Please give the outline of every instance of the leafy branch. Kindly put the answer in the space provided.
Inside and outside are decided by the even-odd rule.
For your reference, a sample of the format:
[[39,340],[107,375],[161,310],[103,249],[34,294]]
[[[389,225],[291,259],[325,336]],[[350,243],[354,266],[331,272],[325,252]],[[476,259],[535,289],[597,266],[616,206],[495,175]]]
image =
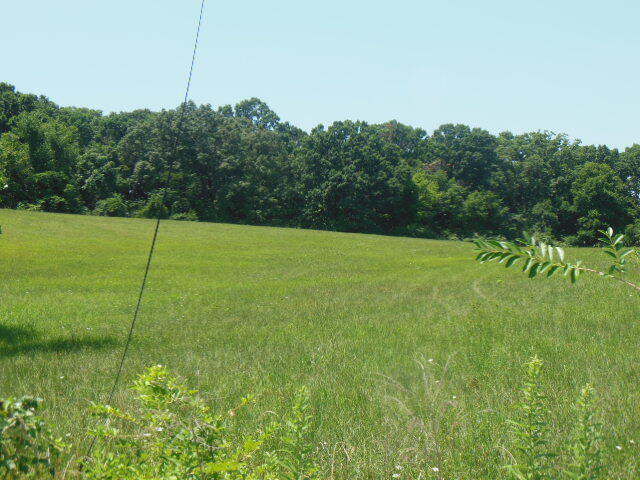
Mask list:
[[544,274],[548,277],[559,274],[569,277],[572,283],[576,282],[581,273],[585,272],[615,279],[639,291],[640,286],[623,278],[627,270],[627,257],[636,251],[624,245],[624,234],[614,234],[613,228],[609,228],[605,231],[600,231],[601,237],[599,241],[602,245],[602,251],[613,259],[612,263],[606,272],[584,266],[581,261],[571,262],[565,260],[565,252],[563,248],[550,245],[542,241],[538,241],[534,236],[524,233],[523,238],[514,242],[491,240],[475,240],[477,255],[475,259],[481,263],[496,261],[508,268],[520,263],[522,266],[521,270],[531,278]]

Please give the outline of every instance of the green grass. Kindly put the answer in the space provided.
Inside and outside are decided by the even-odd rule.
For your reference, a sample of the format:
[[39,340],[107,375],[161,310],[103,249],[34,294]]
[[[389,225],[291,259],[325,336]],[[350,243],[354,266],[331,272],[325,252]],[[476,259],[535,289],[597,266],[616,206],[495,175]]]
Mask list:
[[[571,405],[583,383],[592,382],[598,390],[610,478],[637,479],[640,437],[639,297],[632,291],[600,278],[581,277],[578,288],[561,279],[531,281],[514,271],[475,264],[469,243],[286,229],[164,221],[139,322],[126,365],[125,384],[146,365],[161,363],[183,376],[222,409],[230,408],[245,393],[259,394],[258,408],[241,422],[259,422],[266,411],[282,411],[299,385],[309,385],[317,421],[317,436],[326,473],[337,478],[390,478],[397,465],[403,465],[402,478],[418,467],[437,477],[429,468],[438,465],[445,478],[503,478],[510,443],[506,419],[511,417],[523,376],[523,364],[535,353],[546,361],[544,380],[554,415],[552,429],[561,439],[571,427]],[[104,400],[110,387],[136,299],[152,231],[153,221],[0,211],[0,396],[30,393],[47,399],[46,416],[79,441],[89,402]],[[599,260],[599,253],[581,249],[579,256]],[[117,402],[127,402],[127,389],[120,388]]]

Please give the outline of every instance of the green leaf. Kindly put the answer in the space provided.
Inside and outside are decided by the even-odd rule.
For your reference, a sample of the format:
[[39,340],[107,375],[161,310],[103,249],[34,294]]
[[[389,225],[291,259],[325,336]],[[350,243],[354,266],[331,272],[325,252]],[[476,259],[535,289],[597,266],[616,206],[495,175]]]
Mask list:
[[540,274],[544,273],[552,264],[552,263],[548,261],[544,261],[546,262],[541,263],[539,271],[536,273]]
[[491,261],[496,259],[497,257],[501,255],[501,253],[497,252],[489,252],[485,260],[487,261]]
[[607,231],[606,232],[609,237],[612,237],[614,232],[612,228],[613,227],[608,227]]
[[528,274],[529,278],[533,278],[537,275],[541,265],[541,263],[536,262],[530,269]]
[[634,249],[632,248],[628,248],[620,252],[618,252],[618,254],[621,259],[634,252]]
[[501,259],[500,257],[499,263],[503,263],[506,259],[514,255],[510,252],[506,252],[502,254],[501,255]]
[[549,278],[549,277],[553,276],[560,267],[559,265],[552,265],[549,269],[547,273],[547,277]]
[[573,267],[571,271],[571,275],[570,276],[571,282],[575,284],[579,275],[579,271],[578,268],[574,267]]
[[513,256],[509,258],[505,264],[505,268],[509,268],[510,267],[521,258],[517,255],[513,255]]
[[479,260],[481,263],[485,263],[487,258],[490,254],[490,252],[482,252],[479,256]]

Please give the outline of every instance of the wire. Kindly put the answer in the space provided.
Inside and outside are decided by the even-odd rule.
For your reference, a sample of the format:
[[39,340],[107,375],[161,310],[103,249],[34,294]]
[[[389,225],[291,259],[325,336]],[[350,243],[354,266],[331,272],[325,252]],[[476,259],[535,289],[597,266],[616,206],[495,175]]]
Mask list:
[[[169,155],[169,168],[161,203],[158,209],[153,235],[136,304],[129,330],[112,387],[109,394],[107,404],[112,403],[115,394],[123,372],[125,362],[137,322],[144,294],[151,265],[155,251],[163,209],[167,199],[169,186],[173,177],[176,163],[175,158],[180,139],[183,133],[183,125],[191,84],[199,40],[205,4],[206,0],[202,0],[201,3],[196,35],[193,48],[187,83],[184,97],[179,114],[173,143]],[[88,457],[94,446],[96,437],[94,436],[87,452],[86,457]]]
[[150,268],[155,251],[162,214],[162,208],[166,202],[168,193],[168,189],[174,173],[175,157],[182,132],[183,123],[190,89],[198,44],[205,3],[206,0],[202,0],[195,41],[191,61],[186,89],[178,120],[174,141],[169,158],[170,159],[169,170],[163,193],[162,201],[159,207],[151,244],[137,301],[129,331],[123,352],[112,388],[108,398],[108,403],[111,403],[117,389],[123,370],[124,363],[127,356],[142,302]]

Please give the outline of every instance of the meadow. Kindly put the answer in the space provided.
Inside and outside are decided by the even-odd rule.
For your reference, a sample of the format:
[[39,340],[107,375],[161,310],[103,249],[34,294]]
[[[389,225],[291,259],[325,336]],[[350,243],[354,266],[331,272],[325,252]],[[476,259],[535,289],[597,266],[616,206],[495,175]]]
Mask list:
[[[515,272],[475,263],[472,243],[238,225],[164,221],[161,226],[159,241],[131,350],[125,366],[125,385],[148,365],[165,364],[225,412],[247,393],[256,394],[259,404],[237,421],[252,425],[283,409],[299,386],[308,385],[315,414],[315,436],[326,477],[332,478],[418,478],[409,472],[423,471],[439,479],[508,478],[502,466],[509,461],[509,425],[522,381],[524,363],[537,353],[545,362],[544,385],[552,412],[554,439],[567,437],[574,417],[571,406],[583,384],[590,382],[596,387],[610,478],[636,479],[640,461],[640,392],[636,387],[640,371],[638,297],[633,291],[597,277],[582,277],[577,288],[562,278],[528,280]],[[89,402],[106,400],[128,329],[152,233],[153,221],[0,210],[0,396],[34,394],[46,399],[45,416],[78,442],[90,419],[86,413]],[[567,254],[605,264],[600,252],[573,248]],[[130,396],[122,385],[115,402],[124,405]]]

